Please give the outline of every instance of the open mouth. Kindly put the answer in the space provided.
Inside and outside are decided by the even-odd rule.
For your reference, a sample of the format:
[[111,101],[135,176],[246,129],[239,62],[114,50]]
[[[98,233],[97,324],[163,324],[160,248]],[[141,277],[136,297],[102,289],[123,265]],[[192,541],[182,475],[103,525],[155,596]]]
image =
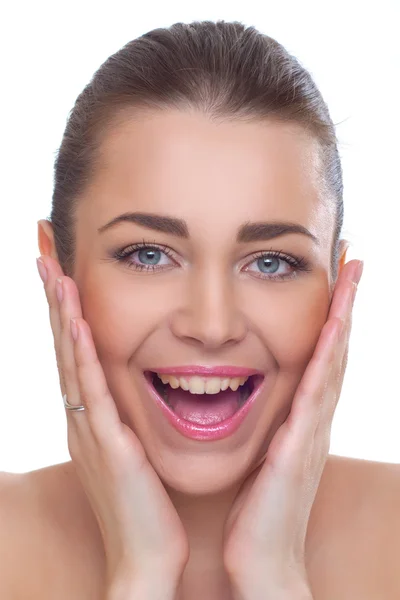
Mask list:
[[209,386],[205,392],[206,385],[203,380],[199,387],[190,385],[190,389],[182,389],[177,380],[172,383],[173,387],[166,381],[168,377],[164,378],[165,384],[157,373],[150,371],[145,371],[144,375],[164,404],[180,418],[201,425],[217,423],[227,420],[243,407],[265,378],[261,375],[251,375],[238,385],[232,380],[226,381],[224,385],[220,381],[213,390]]

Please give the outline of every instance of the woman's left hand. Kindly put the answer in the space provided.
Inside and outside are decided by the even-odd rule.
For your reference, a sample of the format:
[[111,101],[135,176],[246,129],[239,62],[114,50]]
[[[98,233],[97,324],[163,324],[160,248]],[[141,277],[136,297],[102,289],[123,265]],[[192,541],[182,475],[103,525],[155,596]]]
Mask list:
[[328,318],[323,328],[314,352],[296,391],[288,418],[280,427],[271,441],[263,464],[246,479],[232,507],[224,532],[224,564],[232,585],[236,600],[267,600],[272,599],[311,600],[312,596],[305,565],[305,542],[309,518],[329,452],[332,421],[340,394],[347,362],[352,310],[357,284],[357,271],[360,261],[351,261],[344,266],[335,287]]

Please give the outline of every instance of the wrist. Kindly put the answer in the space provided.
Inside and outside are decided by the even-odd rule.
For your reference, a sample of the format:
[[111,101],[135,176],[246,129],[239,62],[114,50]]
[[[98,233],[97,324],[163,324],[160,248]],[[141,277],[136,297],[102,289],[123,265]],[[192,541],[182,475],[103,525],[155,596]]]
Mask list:
[[243,566],[240,572],[236,571],[230,574],[230,580],[233,600],[314,600],[308,576],[305,567],[298,566],[290,568],[280,569],[268,569],[257,567],[253,563],[252,567],[247,569]]
[[270,589],[263,591],[259,591],[255,593],[249,593],[251,594],[234,592],[233,595],[233,600],[315,600],[310,591],[299,592],[299,590],[279,590],[275,591]]
[[179,595],[181,587],[181,582],[184,569],[180,566],[170,566],[160,565],[155,560],[150,568],[133,568],[131,564],[120,563],[113,574],[108,570],[105,585],[106,592],[104,600],[179,600]]
[[314,600],[311,590],[307,582],[301,582],[289,585],[289,584],[281,586],[274,585],[264,578],[260,583],[255,580],[251,581],[248,585],[234,586],[231,587],[233,600]]
[[131,580],[122,578],[116,579],[108,585],[105,597],[105,600],[178,600],[180,582],[168,582],[162,577],[159,578],[155,572],[152,580]]

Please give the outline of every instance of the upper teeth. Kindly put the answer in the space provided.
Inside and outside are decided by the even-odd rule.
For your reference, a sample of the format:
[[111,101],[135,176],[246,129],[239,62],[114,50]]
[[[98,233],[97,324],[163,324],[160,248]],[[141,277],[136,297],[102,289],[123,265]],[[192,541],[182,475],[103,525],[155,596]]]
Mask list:
[[239,377],[231,378],[209,377],[205,378],[198,376],[180,377],[164,374],[157,373],[157,375],[164,384],[169,384],[174,389],[181,387],[183,390],[188,391],[193,394],[216,394],[221,391],[225,391],[229,386],[234,392],[250,378],[248,377]]

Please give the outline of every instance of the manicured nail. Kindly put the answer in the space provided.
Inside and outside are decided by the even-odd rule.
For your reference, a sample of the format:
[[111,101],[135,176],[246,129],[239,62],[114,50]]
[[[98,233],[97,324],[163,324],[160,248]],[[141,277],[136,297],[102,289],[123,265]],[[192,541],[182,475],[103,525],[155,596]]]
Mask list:
[[358,284],[361,278],[363,272],[364,262],[365,261],[360,261],[360,263],[356,271],[354,280],[356,284]]
[[61,278],[57,278],[56,281],[56,290],[57,296],[59,303],[61,303],[63,298],[63,295],[62,282]]
[[74,341],[77,341],[78,335],[78,328],[75,319],[70,319],[70,323],[72,338],[73,336]]
[[355,299],[358,288],[358,287],[357,283],[353,282],[352,298],[351,300],[353,306]]
[[36,259],[38,271],[43,283],[46,283],[47,279],[47,270],[43,260],[40,258],[38,258]]

